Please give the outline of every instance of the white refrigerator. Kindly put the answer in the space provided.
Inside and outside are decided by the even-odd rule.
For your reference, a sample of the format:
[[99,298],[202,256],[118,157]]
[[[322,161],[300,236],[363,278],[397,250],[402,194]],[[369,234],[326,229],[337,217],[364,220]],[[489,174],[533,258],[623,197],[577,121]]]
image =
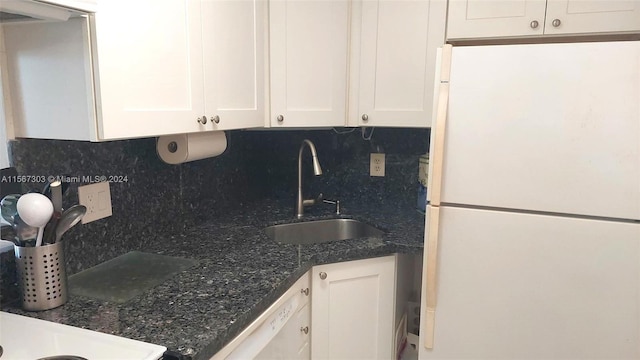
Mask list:
[[431,137],[431,163],[426,222],[419,359],[640,359],[640,41],[612,42],[444,47],[439,55],[441,59],[436,87],[437,107]]

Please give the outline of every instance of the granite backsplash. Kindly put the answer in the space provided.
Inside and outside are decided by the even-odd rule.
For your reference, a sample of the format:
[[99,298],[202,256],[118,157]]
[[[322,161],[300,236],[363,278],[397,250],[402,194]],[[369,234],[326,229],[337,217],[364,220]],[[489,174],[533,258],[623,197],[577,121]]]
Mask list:
[[[291,198],[292,214],[297,192],[297,160],[299,148],[304,139],[310,139],[316,145],[318,156],[323,172],[321,176],[313,176],[311,156],[309,150],[305,149],[303,155],[303,188],[306,198],[313,198],[322,193],[326,199],[339,199],[343,205],[348,206],[349,202],[365,202],[377,205],[416,206],[419,156],[428,152],[429,146],[429,129],[383,128],[375,129],[373,135],[368,127],[364,135],[359,127],[352,131],[340,129],[338,134],[335,130],[250,132],[245,133],[249,170],[253,187],[261,188],[260,193],[272,198]],[[386,169],[385,177],[373,177],[369,176],[370,156],[371,152],[381,152],[386,154]]]
[[[22,139],[10,142],[10,160],[21,175],[126,176],[126,181],[110,184],[113,216],[74,228],[66,234],[67,274],[73,274],[133,250],[142,250],[168,233],[178,233],[191,226],[212,221],[218,216],[256,201],[290,199],[293,216],[297,184],[297,155],[302,140],[308,138],[315,143],[323,170],[323,176],[313,177],[308,149],[303,155],[303,187],[308,198],[323,193],[327,199],[339,199],[346,210],[355,202],[373,206],[416,207],[418,157],[428,151],[429,129],[376,129],[371,135],[371,128],[364,133],[359,128],[352,131],[339,129],[340,134],[332,129],[303,131],[227,131],[228,148],[221,156],[175,166],[163,163],[156,154],[155,139],[139,139],[96,143],[52,140]],[[2,263],[2,302],[14,300],[15,290],[12,261],[7,261],[5,253]],[[369,177],[369,156],[371,152],[386,152],[386,177]],[[72,184],[64,199],[65,207],[78,203],[77,188],[82,182]],[[41,189],[42,183],[24,183],[24,190]]]

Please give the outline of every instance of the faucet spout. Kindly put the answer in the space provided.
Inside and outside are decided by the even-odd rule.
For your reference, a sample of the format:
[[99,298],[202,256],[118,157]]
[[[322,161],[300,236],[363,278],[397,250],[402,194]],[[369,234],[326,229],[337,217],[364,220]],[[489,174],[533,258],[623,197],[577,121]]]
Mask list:
[[296,218],[300,219],[303,217],[305,204],[310,205],[314,204],[314,200],[304,200],[302,192],[302,154],[305,146],[308,146],[311,152],[313,164],[314,175],[318,176],[322,174],[322,170],[320,164],[318,160],[317,153],[315,146],[311,140],[305,139],[302,144],[299,150],[298,159],[298,188],[296,208]]

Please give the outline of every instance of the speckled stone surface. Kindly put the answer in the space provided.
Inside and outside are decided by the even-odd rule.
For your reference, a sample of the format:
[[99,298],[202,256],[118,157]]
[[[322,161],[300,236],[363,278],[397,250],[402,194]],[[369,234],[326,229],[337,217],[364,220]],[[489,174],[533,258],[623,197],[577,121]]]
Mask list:
[[[121,305],[73,296],[63,307],[39,313],[25,313],[19,309],[14,296],[3,287],[3,310],[158,344],[199,359],[208,359],[261,313],[313,265],[381,256],[397,252],[422,253],[424,216],[416,211],[418,157],[428,151],[429,129],[376,129],[371,140],[363,140],[360,128],[345,134],[338,134],[332,130],[300,131],[227,131],[229,147],[223,155],[177,166],[164,164],[156,157],[154,139],[139,139],[95,144],[69,141],[19,140],[11,144],[13,163],[22,175],[129,175],[129,182],[111,185],[114,215],[110,218],[74,228],[66,235],[67,273],[72,274],[133,250],[197,259],[199,265],[181,273],[128,302]],[[305,197],[314,197],[321,193],[327,198],[341,200],[344,217],[353,217],[388,231],[383,239],[362,239],[303,246],[299,256],[297,246],[275,244],[261,231],[268,225],[293,221],[298,148],[305,137],[315,142],[323,169],[323,176],[312,177],[310,157],[305,149],[303,168]],[[372,178],[368,172],[370,152],[385,152],[387,156],[386,177]],[[306,211],[306,220],[332,217],[332,205],[316,205]],[[65,199],[65,207],[77,202],[76,188],[72,187]],[[11,271],[10,259],[0,259],[3,271]],[[14,302],[4,303],[5,298],[13,298]]]
[[[72,141],[24,139],[11,142],[12,163],[17,168],[20,175],[45,176],[66,175],[81,180],[72,184],[62,202],[65,208],[78,203],[77,187],[86,183],[82,181],[82,176],[124,176],[127,180],[110,184],[113,213],[111,217],[72,228],[65,236],[68,256],[67,261],[67,273],[73,274],[133,250],[139,249],[147,243],[154,241],[159,234],[177,232],[200,221],[199,215],[205,207],[214,213],[220,212],[247,197],[245,189],[247,176],[240,159],[245,151],[234,143],[234,134],[229,133],[229,148],[221,156],[178,165],[169,165],[162,162],[156,154],[155,139],[140,139],[95,143]],[[27,183],[24,190],[41,189],[44,183]]]
[[[71,141],[24,139],[10,142],[12,163],[21,175],[41,176],[62,175],[73,177],[92,176],[127,176],[126,181],[110,184],[114,216],[88,224],[74,227],[66,234],[67,274],[73,274],[133,250],[138,250],[167,233],[176,233],[256,199],[282,199],[294,201],[297,177],[297,155],[302,139],[309,138],[315,142],[324,173],[317,178],[312,175],[308,149],[304,153],[303,170],[305,195],[309,197],[323,193],[328,199],[340,199],[344,204],[359,202],[384,201],[389,204],[403,203],[408,207],[414,207],[417,187],[418,157],[429,149],[429,129],[376,129],[370,140],[363,140],[360,128],[345,134],[338,134],[332,130],[300,131],[227,131],[228,148],[222,155],[176,166],[163,163],[156,154],[155,139],[140,139],[95,143]],[[369,177],[369,152],[380,151],[387,153],[386,177],[380,178]],[[77,203],[77,186],[85,184],[81,181],[72,184],[63,200],[65,208]],[[41,189],[44,183],[29,183],[24,185],[24,190]],[[1,261],[2,269],[10,270],[12,265]]]
[[[327,199],[339,199],[346,202],[370,202],[403,203],[410,207],[415,207],[417,195],[419,156],[428,152],[430,131],[426,129],[375,129],[371,140],[362,140],[361,128],[345,134],[338,134],[332,130],[308,131],[297,131],[247,132],[243,134],[245,142],[247,160],[253,187],[265,194],[267,198],[290,199],[295,200],[297,185],[297,158],[299,149],[303,139],[310,139],[316,145],[318,156],[323,172],[322,176],[313,176],[311,158],[308,148],[303,151],[303,188],[307,197],[317,196],[321,192]],[[386,154],[386,177],[369,177],[370,152],[382,152]]]
[[[297,246],[276,244],[263,233],[264,227],[277,223],[291,222],[292,203],[286,202],[260,201],[212,219],[208,222],[178,235],[158,238],[146,245],[143,251],[198,260],[198,265],[183,272],[124,304],[110,303],[74,296],[60,308],[38,313],[27,313],[15,307],[8,307],[3,310],[162,345],[198,359],[207,359],[218,351],[270,305],[313,265],[388,255],[396,252],[417,253],[422,252],[424,217],[415,210],[377,204],[352,204],[344,206],[344,217],[353,217],[386,230],[385,236],[379,239],[367,238],[303,246],[299,259]],[[305,221],[335,217],[328,208],[315,208],[308,213]]]

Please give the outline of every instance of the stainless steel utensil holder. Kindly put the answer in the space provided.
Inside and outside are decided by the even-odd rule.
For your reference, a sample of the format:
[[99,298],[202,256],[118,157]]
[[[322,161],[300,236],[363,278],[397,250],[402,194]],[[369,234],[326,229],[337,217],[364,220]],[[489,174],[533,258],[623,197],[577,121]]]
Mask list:
[[35,247],[22,247],[14,246],[18,279],[20,287],[23,309],[29,311],[39,311],[51,309],[63,305],[68,299],[67,282],[62,241],[57,243]]

